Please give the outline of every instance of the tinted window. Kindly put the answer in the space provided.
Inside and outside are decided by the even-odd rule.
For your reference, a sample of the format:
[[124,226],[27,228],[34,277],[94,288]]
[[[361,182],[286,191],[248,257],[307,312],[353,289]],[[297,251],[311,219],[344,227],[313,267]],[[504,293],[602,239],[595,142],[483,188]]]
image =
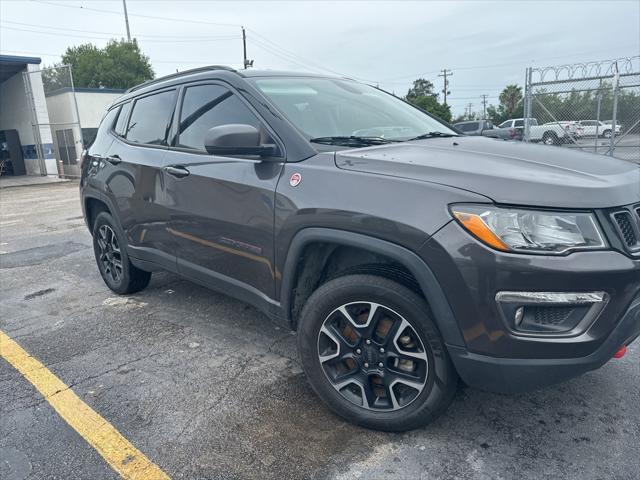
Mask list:
[[118,119],[115,126],[114,130],[118,135],[123,136],[125,135],[126,122],[129,112],[131,108],[131,101],[122,105],[120,114],[118,115]]
[[97,128],[82,128],[81,131],[82,135],[82,139],[84,147],[86,148],[92,144],[95,140],[97,132]]
[[120,110],[120,107],[116,107],[106,113],[102,120],[98,129],[97,138],[99,138],[103,136],[112,128]]
[[510,128],[511,126],[511,121],[506,121],[499,125],[499,128]]
[[477,129],[477,123],[462,123],[464,124],[459,124],[455,125],[458,129],[464,132],[467,132],[472,131]]
[[175,94],[174,90],[143,97],[135,102],[126,133],[126,138],[130,141],[143,144],[160,145],[166,145],[165,139],[172,111],[174,106]]
[[[523,127],[524,125],[524,121],[522,120],[517,120],[514,122],[514,126],[517,127]],[[530,125],[532,124],[531,122]]]
[[259,120],[239,98],[226,88],[218,85],[204,85],[186,88],[180,118],[178,133],[178,146],[205,151],[204,142],[205,136],[208,130],[214,127],[229,124],[248,124],[260,129],[261,125]]

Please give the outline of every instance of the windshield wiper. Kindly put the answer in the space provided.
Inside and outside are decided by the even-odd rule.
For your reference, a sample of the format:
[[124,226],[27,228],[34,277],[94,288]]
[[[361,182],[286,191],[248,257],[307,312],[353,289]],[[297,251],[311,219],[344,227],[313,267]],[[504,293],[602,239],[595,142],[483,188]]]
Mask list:
[[456,134],[452,134],[438,131],[431,131],[433,132],[428,132],[424,134],[411,138],[407,141],[419,140],[423,139],[441,137],[441,138],[450,137],[455,137],[460,136]]
[[366,146],[371,145],[379,145],[396,142],[397,141],[374,136],[328,136],[324,137],[311,138],[309,142],[317,143],[335,145],[343,145],[347,146],[358,145]]

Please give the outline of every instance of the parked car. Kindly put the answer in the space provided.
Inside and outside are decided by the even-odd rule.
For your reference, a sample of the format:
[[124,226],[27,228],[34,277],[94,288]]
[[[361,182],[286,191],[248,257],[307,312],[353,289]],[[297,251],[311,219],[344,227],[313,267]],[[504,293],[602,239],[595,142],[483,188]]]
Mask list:
[[583,128],[575,121],[557,121],[553,122],[548,122],[542,125],[558,125],[562,126],[567,133],[571,135],[569,136],[578,139],[583,136],[584,132]]
[[490,120],[477,120],[475,121],[467,121],[454,124],[455,127],[466,135],[479,136],[485,136],[491,138],[497,138],[507,140],[514,139],[517,135],[517,130],[514,128],[496,128]]
[[[582,120],[578,122],[578,123],[583,130],[583,135],[586,136],[593,137],[597,136],[599,137],[610,138],[612,134],[613,129],[611,124],[607,124],[603,122],[596,120]],[[615,134],[618,135],[621,133],[621,129],[620,125],[615,125]]]
[[[625,131],[625,126],[618,121],[616,121],[616,127],[615,129],[616,135],[621,134]],[[603,122],[607,128],[610,128],[613,124],[613,120],[605,120]]]
[[[556,123],[552,124],[538,125],[537,119],[533,118],[529,120],[529,141],[534,142],[542,142],[549,145],[556,145],[570,141],[570,137],[564,127]],[[521,118],[510,119],[500,124],[499,128],[514,128],[518,130],[518,136],[522,139],[524,135],[524,126],[525,119]]]
[[459,378],[473,387],[502,392],[525,391],[568,380],[620,356],[640,332],[640,171],[632,162],[560,148],[553,153],[533,145],[460,135],[439,120],[382,90],[347,79],[212,67],[162,77],[131,89],[108,109],[92,146],[82,156],[80,191],[84,218],[92,234],[96,263],[105,284],[118,295],[144,290],[154,271],[165,270],[250,303],[296,332],[301,364],[313,389],[332,411],[355,423],[374,429],[401,431],[424,425],[442,414],[453,399]]

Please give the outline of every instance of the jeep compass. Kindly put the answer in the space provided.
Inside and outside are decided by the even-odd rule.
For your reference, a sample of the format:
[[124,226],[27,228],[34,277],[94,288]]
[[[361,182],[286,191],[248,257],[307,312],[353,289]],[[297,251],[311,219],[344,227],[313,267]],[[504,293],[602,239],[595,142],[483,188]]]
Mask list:
[[132,88],[108,109],[93,143],[82,158],[81,203],[92,236],[98,269],[108,288],[121,295],[145,289],[154,271],[166,270],[256,306],[270,318],[297,331],[299,358],[312,387],[331,410],[352,422],[374,429],[400,431],[418,427],[432,421],[449,406],[459,379],[474,387],[499,392],[519,392],[551,385],[592,370],[621,355],[640,332],[640,169],[634,163],[557,147],[466,136],[419,109],[379,89],[347,79],[285,72],[241,71],[213,66],[170,75]]

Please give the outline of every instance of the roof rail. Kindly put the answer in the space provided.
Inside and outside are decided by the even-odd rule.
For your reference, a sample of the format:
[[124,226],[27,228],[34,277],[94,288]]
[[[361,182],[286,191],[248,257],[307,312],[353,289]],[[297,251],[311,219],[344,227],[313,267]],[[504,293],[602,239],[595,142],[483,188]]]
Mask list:
[[200,67],[182,71],[161,77],[156,79],[152,79],[130,88],[126,90],[125,94],[132,92],[156,83],[175,78],[185,75],[208,71],[217,70],[224,70],[232,72],[236,72],[236,70],[230,67],[221,65],[209,65],[211,66]]

